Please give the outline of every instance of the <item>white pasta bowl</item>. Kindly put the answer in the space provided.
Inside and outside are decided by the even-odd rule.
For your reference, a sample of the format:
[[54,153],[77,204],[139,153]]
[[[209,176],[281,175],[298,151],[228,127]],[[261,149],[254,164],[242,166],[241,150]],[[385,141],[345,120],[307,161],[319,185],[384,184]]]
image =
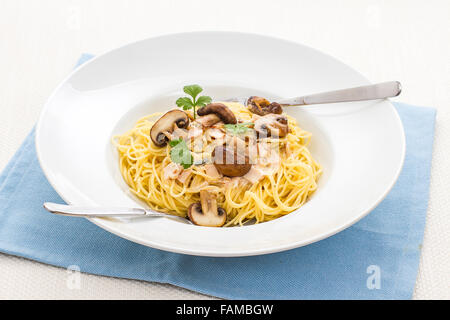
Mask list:
[[[75,205],[140,207],[145,205],[130,193],[119,172],[117,152],[111,143],[111,137],[130,129],[141,116],[174,108],[176,97],[182,96],[182,86],[195,83],[200,84],[215,101],[230,97],[257,95],[275,97],[289,97],[367,84],[368,80],[348,66],[327,55],[299,44],[259,35],[225,32],[198,32],[157,37],[130,44],[97,57],[75,70],[56,88],[43,109],[36,131],[36,148],[41,167],[52,186],[67,203]],[[310,150],[325,171],[319,181],[318,189],[305,205],[290,214],[270,222],[240,227],[224,228],[211,228],[185,224],[167,218],[151,218],[126,221],[111,219],[89,219],[95,224],[119,236],[144,245],[164,250],[187,254],[209,256],[244,256],[271,253],[306,245],[330,236],[354,224],[377,206],[392,188],[402,168],[405,150],[405,139],[401,121],[393,105],[387,100],[285,108],[286,112],[297,119],[300,126],[313,134]]]

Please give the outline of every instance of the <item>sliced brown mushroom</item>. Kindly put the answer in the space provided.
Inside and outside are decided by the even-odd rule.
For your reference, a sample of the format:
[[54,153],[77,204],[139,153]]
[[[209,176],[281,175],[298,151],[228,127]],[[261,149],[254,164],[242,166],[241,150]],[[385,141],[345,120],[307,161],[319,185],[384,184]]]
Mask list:
[[197,118],[196,121],[205,127],[210,127],[217,123],[221,121],[221,120],[216,114],[212,113],[213,114],[210,114],[203,116]]
[[216,168],[219,172],[225,176],[234,177],[239,177],[244,175],[251,169],[251,165],[249,157],[245,154],[239,153],[234,149],[227,148],[223,146],[216,146],[212,154],[214,164]]
[[[208,117],[207,123],[209,126],[214,124],[222,120],[225,124],[237,124],[237,119],[233,112],[224,104],[220,103],[211,103],[197,110],[197,114],[202,117]],[[197,121],[202,122],[200,119]],[[207,121],[202,121],[205,122]]]
[[257,133],[259,137],[285,137],[289,131],[288,121],[286,116],[282,115],[272,114],[268,114],[256,120],[254,125],[254,129]]
[[255,96],[251,96],[247,101],[247,106],[249,110],[253,113],[263,116],[269,114],[281,114],[283,111],[281,105],[275,102],[270,103],[268,100],[262,97]]
[[226,211],[222,208],[217,206],[217,202],[216,195],[206,190],[200,190],[200,202],[194,203],[189,206],[188,211],[188,217],[194,224],[202,226],[215,227],[220,227],[224,225],[226,221]]
[[169,140],[169,135],[177,128],[187,128],[189,123],[189,119],[188,115],[184,112],[180,110],[171,110],[166,113],[162,116],[158,120],[152,127],[150,133],[151,139],[156,146],[162,147],[166,145]]

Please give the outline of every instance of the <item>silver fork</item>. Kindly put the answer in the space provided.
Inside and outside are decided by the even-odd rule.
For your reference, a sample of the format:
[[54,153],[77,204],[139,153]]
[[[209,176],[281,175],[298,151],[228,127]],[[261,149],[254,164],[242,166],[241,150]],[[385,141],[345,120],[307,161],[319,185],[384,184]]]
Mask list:
[[89,217],[93,218],[114,217],[130,218],[147,217],[155,218],[156,217],[164,217],[177,220],[189,224],[193,224],[191,221],[185,218],[169,214],[158,212],[152,210],[140,208],[129,208],[107,207],[89,207],[68,205],[46,202],[43,206],[46,210],[54,214],[77,217]]
[[[350,88],[326,92],[286,99],[282,99],[277,102],[282,106],[297,106],[332,103],[358,101],[381,99],[398,96],[401,92],[401,84],[397,81],[391,81],[376,84]],[[227,101],[238,102],[246,106],[249,97],[237,97],[224,100]]]

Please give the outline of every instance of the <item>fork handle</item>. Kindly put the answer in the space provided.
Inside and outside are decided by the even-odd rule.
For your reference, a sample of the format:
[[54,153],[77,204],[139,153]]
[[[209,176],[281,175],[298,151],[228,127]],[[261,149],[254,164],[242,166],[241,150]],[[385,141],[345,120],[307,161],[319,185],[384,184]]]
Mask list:
[[305,105],[320,104],[342,102],[358,101],[380,99],[398,96],[401,92],[401,84],[397,81],[392,81],[381,83],[351,88],[327,92],[320,93],[277,101],[283,106],[292,106]]
[[100,207],[86,207],[67,205],[47,202],[42,206],[48,211],[55,214],[68,216],[83,217],[129,217],[129,218],[146,216],[146,210],[139,208],[122,208]]
[[46,202],[43,206],[48,211],[54,214],[67,216],[91,218],[102,218],[109,217],[116,218],[120,217],[127,218],[152,217],[165,217],[174,220],[180,221],[187,224],[192,224],[192,222],[186,218],[166,213],[159,212],[148,209],[138,208],[105,207],[88,207],[68,205]]

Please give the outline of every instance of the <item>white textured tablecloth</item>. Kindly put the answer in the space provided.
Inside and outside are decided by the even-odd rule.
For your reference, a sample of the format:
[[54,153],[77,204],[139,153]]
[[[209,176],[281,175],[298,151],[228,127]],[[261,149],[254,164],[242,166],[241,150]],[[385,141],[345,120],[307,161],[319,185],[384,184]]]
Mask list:
[[[398,100],[417,105],[432,106],[438,109],[432,168],[430,200],[420,266],[414,294],[415,299],[450,299],[450,82],[450,1],[444,0],[413,1],[409,0],[380,1],[376,0],[316,1],[280,0],[275,1],[207,0],[186,1],[76,0],[0,0],[0,169],[4,167],[36,121],[43,104],[51,92],[73,67],[74,63],[82,52],[101,53],[126,43],[152,36],[176,32],[207,30],[221,30],[251,32],[275,36],[303,43],[330,54],[355,68],[374,82],[399,79],[403,85],[403,92]],[[0,254],[0,298],[76,299],[80,298],[101,299],[190,299],[209,297],[169,285],[81,274],[79,287],[68,284],[71,274],[66,270],[11,256]]]

